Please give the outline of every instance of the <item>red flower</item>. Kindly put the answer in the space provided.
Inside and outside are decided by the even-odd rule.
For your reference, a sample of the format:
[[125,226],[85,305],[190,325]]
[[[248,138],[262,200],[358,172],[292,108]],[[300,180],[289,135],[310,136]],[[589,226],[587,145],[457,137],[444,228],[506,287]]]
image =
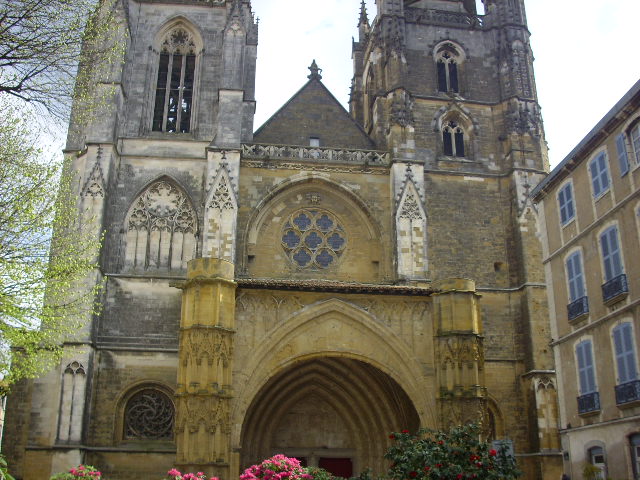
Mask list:
[[394,434],[390,434],[389,437],[389,439],[395,439],[395,435]]
[[463,475],[461,474],[457,474],[456,478],[458,479],[462,479],[463,477]]
[[429,472],[430,468],[430,466],[425,466],[424,469],[425,472]]
[[435,465],[437,469],[438,468],[440,468],[443,466],[441,465],[443,464],[439,463]]
[[497,451],[495,449],[491,449],[489,452],[489,455],[493,457],[495,457],[497,455]]
[[410,477],[413,478],[417,477],[418,473],[415,471],[411,471],[409,474]]
[[403,429],[402,432],[404,434],[408,434],[409,432],[409,430],[405,429]]

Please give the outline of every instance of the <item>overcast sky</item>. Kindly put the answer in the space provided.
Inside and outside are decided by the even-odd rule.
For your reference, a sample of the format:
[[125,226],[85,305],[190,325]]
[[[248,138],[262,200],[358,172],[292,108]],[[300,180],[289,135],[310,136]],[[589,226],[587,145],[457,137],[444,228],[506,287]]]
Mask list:
[[[638,52],[640,23],[640,0],[526,0],[527,16],[535,60],[534,67],[552,166],[558,164],[640,77],[640,56]],[[356,35],[361,0],[252,0],[253,9],[260,22],[260,38],[258,48],[256,129],[274,113],[307,81],[308,67],[314,58],[323,70],[323,82],[346,107],[352,74],[351,51],[351,38]],[[376,14],[375,0],[366,0],[370,22]]]

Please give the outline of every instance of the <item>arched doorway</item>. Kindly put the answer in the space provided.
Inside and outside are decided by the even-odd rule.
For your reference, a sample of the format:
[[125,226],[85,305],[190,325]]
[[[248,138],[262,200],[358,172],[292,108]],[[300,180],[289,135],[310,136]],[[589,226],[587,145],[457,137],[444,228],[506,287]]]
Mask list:
[[241,442],[241,467],[244,468],[278,452],[298,458],[306,465],[322,467],[337,475],[348,477],[369,468],[375,473],[383,473],[387,466],[383,456],[389,443],[388,432],[406,429],[415,431],[420,424],[418,414],[406,393],[390,376],[369,364],[349,358],[334,356],[301,361],[280,372],[268,381],[252,402],[243,423]]

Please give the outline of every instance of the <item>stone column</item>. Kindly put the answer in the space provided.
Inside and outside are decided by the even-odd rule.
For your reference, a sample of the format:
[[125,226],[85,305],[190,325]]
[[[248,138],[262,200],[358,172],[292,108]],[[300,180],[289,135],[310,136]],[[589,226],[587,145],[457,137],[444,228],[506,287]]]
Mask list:
[[486,425],[486,391],[484,373],[484,352],[479,304],[480,295],[476,293],[474,281],[465,279],[448,279],[433,283],[433,288],[439,292],[434,295],[434,338],[438,392],[439,415],[441,428],[473,422]]
[[235,298],[234,265],[228,261],[211,258],[200,258],[188,262],[187,280],[182,286],[183,291],[180,335],[178,377],[176,396],[176,422],[177,466],[184,471],[196,472],[200,471],[229,480],[231,462],[229,411],[232,399],[231,380],[235,316]]

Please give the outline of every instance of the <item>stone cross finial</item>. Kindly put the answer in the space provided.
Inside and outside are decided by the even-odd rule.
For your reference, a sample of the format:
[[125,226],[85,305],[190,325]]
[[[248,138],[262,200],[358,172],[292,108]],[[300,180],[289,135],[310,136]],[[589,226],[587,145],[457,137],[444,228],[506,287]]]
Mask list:
[[321,80],[322,78],[322,74],[321,76],[322,69],[319,68],[315,60],[316,59],[314,59],[310,67],[308,67],[311,73],[308,77],[310,80],[313,79]]
[[367,25],[369,24],[365,1],[363,0],[362,0],[360,14],[359,25],[365,24]]

